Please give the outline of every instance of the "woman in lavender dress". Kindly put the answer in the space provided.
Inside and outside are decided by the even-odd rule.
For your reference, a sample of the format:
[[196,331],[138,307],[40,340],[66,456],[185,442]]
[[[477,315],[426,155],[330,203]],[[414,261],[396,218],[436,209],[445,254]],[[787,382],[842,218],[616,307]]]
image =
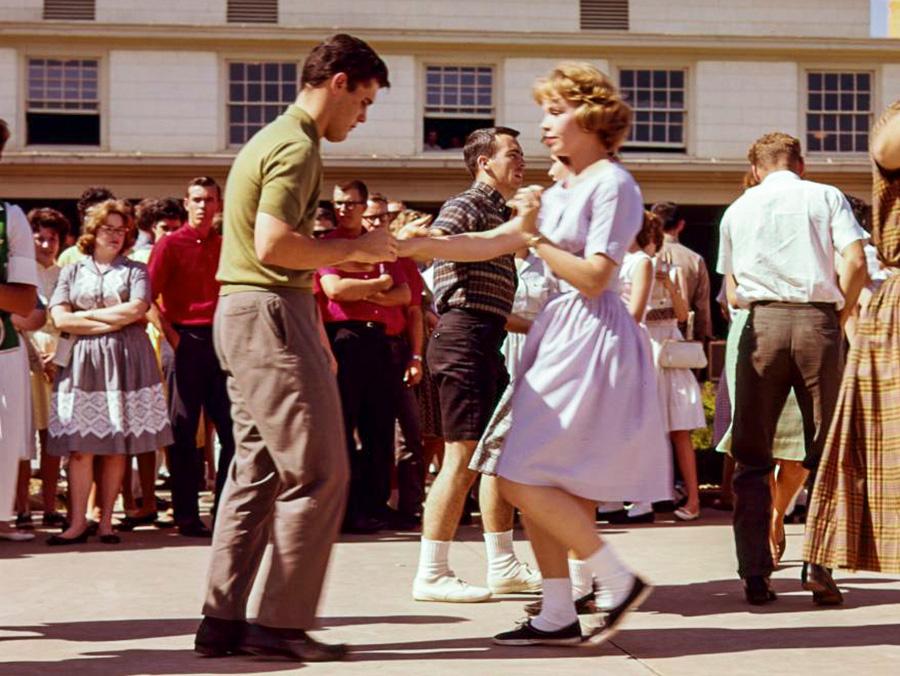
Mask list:
[[611,158],[627,136],[632,112],[605,75],[587,63],[563,63],[535,87],[535,97],[544,109],[542,140],[571,170],[566,200],[554,200],[536,216],[537,191],[523,191],[516,197],[517,217],[492,231],[409,242],[401,247],[401,255],[428,255],[453,260],[480,260],[516,250],[523,240],[540,256],[561,287],[534,321],[523,351],[521,375],[511,398],[512,425],[496,468],[503,496],[522,511],[544,581],[541,613],[512,630],[493,637],[496,643],[507,645],[576,645],[584,640],[574,607],[566,553],[570,548],[585,564],[603,589],[607,614],[589,637],[597,643],[613,635],[627,612],[639,606],[651,588],[625,565],[597,534],[593,511],[598,500],[657,500],[669,497],[670,486],[658,464],[667,447],[651,358],[645,338],[617,294],[617,268],[643,222],[641,191],[629,173]]

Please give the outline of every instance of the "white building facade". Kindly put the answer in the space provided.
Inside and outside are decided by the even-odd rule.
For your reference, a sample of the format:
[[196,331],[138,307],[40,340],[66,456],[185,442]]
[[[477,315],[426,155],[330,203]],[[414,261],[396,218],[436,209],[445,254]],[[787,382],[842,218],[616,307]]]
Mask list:
[[877,113],[900,95],[900,53],[896,41],[870,37],[868,0],[553,0],[153,0],[0,0],[0,117],[8,121],[13,135],[0,169],[3,197],[15,200],[72,199],[87,185],[102,184],[127,197],[178,195],[190,177],[206,173],[224,179],[239,144],[294,98],[302,58],[319,39],[342,30],[368,40],[388,62],[392,87],[380,93],[367,121],[345,143],[325,147],[327,180],[364,179],[373,189],[420,205],[433,206],[468,183],[458,146],[469,129],[490,123],[520,129],[532,180],[542,180],[549,161],[538,139],[539,110],[530,97],[533,81],[562,59],[589,60],[611,75],[635,107],[635,128],[623,156],[650,201],[670,199],[686,205],[721,207],[738,195],[748,146],[760,134],[778,129],[801,137],[807,150],[810,175],[868,199],[870,181],[867,157],[868,129]]

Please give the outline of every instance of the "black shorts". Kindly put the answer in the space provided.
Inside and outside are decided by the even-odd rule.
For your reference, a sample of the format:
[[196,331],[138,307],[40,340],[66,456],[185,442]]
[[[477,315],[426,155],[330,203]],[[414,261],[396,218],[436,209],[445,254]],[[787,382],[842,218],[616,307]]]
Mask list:
[[449,441],[476,441],[480,439],[509,380],[504,358],[500,350],[506,335],[504,318],[492,313],[470,310],[452,309],[442,315],[428,345],[427,356],[428,366],[438,389],[444,440]]

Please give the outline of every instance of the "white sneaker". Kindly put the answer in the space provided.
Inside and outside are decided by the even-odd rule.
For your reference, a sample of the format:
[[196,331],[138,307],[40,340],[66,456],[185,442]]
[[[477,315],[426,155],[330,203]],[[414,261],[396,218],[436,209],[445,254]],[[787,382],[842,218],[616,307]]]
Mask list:
[[504,576],[488,575],[488,586],[493,594],[532,593],[539,593],[541,590],[542,579],[539,571],[533,570],[525,563],[519,561],[513,575],[509,576]]
[[434,578],[415,578],[413,586],[413,599],[419,601],[429,601],[459,603],[474,603],[486,601],[492,596],[489,589],[472,585],[457,577],[454,573],[451,573]]
[[4,540],[18,542],[30,541],[35,539],[35,535],[31,533],[15,531],[5,531],[0,533],[0,540]]

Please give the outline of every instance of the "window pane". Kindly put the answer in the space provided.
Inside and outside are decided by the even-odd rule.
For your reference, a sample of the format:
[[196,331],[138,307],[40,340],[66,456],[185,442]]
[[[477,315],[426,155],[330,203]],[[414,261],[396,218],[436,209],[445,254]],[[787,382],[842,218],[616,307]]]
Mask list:
[[827,91],[837,91],[839,83],[839,78],[837,73],[826,73],[824,77],[824,86]]
[[857,89],[864,91],[869,92],[871,88],[870,75],[869,73],[857,73]]
[[668,82],[667,71],[653,71],[652,77],[653,83],[653,87],[663,89],[667,86]]
[[634,80],[634,71],[630,70],[623,70],[620,74],[620,86],[624,88],[629,88],[633,86]]
[[650,87],[651,81],[651,75],[650,71],[638,71],[637,76],[637,85],[640,87]]
[[678,70],[670,71],[669,76],[669,86],[674,89],[676,88],[680,89],[684,89],[684,71]]

